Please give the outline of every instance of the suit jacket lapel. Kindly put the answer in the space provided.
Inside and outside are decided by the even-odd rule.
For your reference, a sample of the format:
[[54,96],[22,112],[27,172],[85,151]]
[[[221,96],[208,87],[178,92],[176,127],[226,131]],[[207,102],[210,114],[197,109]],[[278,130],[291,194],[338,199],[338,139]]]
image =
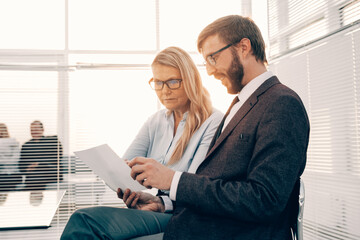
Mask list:
[[214,144],[208,152],[205,158],[205,159],[220,145],[223,140],[227,138],[227,137],[240,122],[246,115],[255,105],[258,101],[258,97],[268,90],[271,87],[276,84],[280,83],[277,77],[273,76],[264,82],[247,100],[241,107],[234,116],[220,135]]

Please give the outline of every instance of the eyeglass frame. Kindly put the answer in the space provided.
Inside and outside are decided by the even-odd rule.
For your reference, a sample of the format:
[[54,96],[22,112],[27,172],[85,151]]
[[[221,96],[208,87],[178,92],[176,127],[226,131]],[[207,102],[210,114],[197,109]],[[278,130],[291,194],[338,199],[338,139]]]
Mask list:
[[[151,78],[148,82],[151,88],[156,91],[159,91],[163,89],[165,84],[166,84],[169,89],[174,90],[179,89],[181,86],[182,79],[171,79],[164,81],[155,81],[158,82],[162,82],[162,86],[161,89],[156,89],[151,86],[151,82],[155,82],[153,78]],[[168,83],[168,82],[173,81],[175,80],[179,82],[179,87],[175,88],[170,87]]]
[[241,40],[231,43],[220,49],[207,56],[205,61],[204,62],[205,67],[206,66],[208,62],[211,66],[215,66],[216,64],[216,60],[212,57],[215,55],[222,52],[223,51],[235,44],[239,43]]

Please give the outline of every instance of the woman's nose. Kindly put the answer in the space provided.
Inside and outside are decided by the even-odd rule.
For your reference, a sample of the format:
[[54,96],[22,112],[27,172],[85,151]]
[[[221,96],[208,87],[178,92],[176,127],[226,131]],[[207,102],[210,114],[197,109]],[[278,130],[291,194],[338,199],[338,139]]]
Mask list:
[[171,89],[169,88],[167,84],[164,84],[163,89],[162,87],[162,91],[164,94],[168,94],[171,93]]

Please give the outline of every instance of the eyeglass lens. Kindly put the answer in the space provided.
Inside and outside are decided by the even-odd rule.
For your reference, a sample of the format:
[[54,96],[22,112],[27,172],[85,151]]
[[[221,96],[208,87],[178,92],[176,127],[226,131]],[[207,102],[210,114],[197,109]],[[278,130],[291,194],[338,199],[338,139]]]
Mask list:
[[163,89],[165,83],[169,89],[176,89],[180,87],[180,84],[181,80],[177,79],[170,79],[172,80],[162,81],[154,81],[152,82],[152,86],[155,90],[159,90]]

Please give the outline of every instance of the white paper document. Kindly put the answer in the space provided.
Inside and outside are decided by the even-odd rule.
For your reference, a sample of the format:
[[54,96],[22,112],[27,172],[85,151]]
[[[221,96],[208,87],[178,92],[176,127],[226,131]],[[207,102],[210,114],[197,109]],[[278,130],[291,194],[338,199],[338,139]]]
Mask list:
[[99,146],[81,151],[77,151],[73,153],[77,156],[95,172],[112,190],[117,191],[117,188],[120,188],[124,191],[127,187],[133,191],[139,191],[147,189],[136,181],[132,179],[130,174],[131,168],[127,165],[125,161],[118,156],[107,144],[104,144]]

